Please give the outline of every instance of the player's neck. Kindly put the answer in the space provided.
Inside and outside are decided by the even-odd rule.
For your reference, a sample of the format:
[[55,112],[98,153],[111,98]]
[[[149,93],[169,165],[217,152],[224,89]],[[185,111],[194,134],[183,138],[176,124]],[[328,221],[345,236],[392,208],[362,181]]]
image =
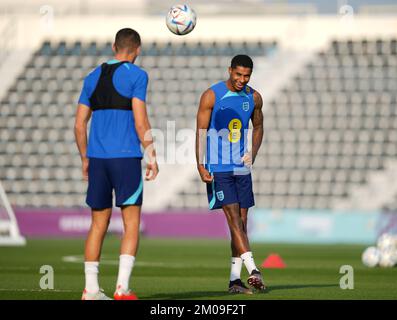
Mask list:
[[238,90],[234,88],[229,78],[225,83],[228,90],[234,92],[238,92]]
[[115,54],[114,59],[115,59],[119,61],[128,61],[132,63],[136,60],[136,55],[128,54],[118,53],[120,54]]

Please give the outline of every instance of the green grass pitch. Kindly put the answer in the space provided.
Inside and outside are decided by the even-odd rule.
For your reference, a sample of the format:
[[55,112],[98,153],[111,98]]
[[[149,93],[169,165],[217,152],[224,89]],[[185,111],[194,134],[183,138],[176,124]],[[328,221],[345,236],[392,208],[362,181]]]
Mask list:
[[[261,269],[268,288],[267,292],[253,295],[231,295],[227,293],[230,257],[228,240],[156,239],[142,239],[131,281],[132,287],[140,299],[207,299],[226,300],[262,299],[266,300],[277,299],[397,299],[397,268],[365,268],[361,262],[361,254],[365,247],[360,245],[309,245],[287,244],[252,244],[254,256],[258,266],[271,253],[279,253],[287,265],[286,269]],[[80,299],[84,281],[82,258],[84,239],[29,239],[26,247],[0,247],[0,299]],[[109,296],[113,294],[118,269],[119,239],[115,236],[108,236],[105,240],[100,268],[100,285]],[[354,289],[342,290],[339,285],[340,278],[344,275],[338,272],[342,265],[351,265],[354,269]],[[39,285],[42,275],[39,268],[43,265],[51,265],[54,270],[54,290],[42,290]],[[248,275],[243,268],[242,277],[245,281]]]

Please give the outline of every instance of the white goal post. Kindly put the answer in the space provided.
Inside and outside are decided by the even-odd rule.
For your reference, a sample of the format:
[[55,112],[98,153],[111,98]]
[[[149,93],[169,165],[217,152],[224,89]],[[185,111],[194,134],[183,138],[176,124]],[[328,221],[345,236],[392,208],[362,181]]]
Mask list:
[[6,193],[0,181],[0,246],[7,245],[14,246],[27,244],[25,238],[21,236],[15,215],[15,214],[9,202]]

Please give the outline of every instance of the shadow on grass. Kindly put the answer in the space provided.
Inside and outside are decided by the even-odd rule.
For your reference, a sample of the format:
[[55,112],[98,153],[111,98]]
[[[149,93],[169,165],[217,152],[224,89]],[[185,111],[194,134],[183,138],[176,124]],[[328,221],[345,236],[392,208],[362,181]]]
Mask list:
[[[167,293],[162,293],[149,296],[142,299],[160,299],[158,300],[167,299],[181,299],[181,300],[214,298],[217,297],[227,299],[237,295],[233,294],[229,294],[226,290],[224,291],[197,291],[189,292]],[[267,288],[265,292],[261,293],[256,293],[255,296],[259,294],[264,296],[269,293],[273,291],[283,290],[300,289],[311,288],[315,288],[340,287],[336,284],[297,284],[295,285],[274,285]],[[245,295],[245,297],[249,299],[250,295]]]

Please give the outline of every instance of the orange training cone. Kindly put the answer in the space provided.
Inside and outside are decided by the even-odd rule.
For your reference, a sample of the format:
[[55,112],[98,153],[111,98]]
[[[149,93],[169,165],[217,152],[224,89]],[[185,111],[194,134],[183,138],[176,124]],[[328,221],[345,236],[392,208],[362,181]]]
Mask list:
[[272,253],[264,260],[261,266],[263,268],[285,268],[286,266],[286,265],[282,259],[278,254]]

